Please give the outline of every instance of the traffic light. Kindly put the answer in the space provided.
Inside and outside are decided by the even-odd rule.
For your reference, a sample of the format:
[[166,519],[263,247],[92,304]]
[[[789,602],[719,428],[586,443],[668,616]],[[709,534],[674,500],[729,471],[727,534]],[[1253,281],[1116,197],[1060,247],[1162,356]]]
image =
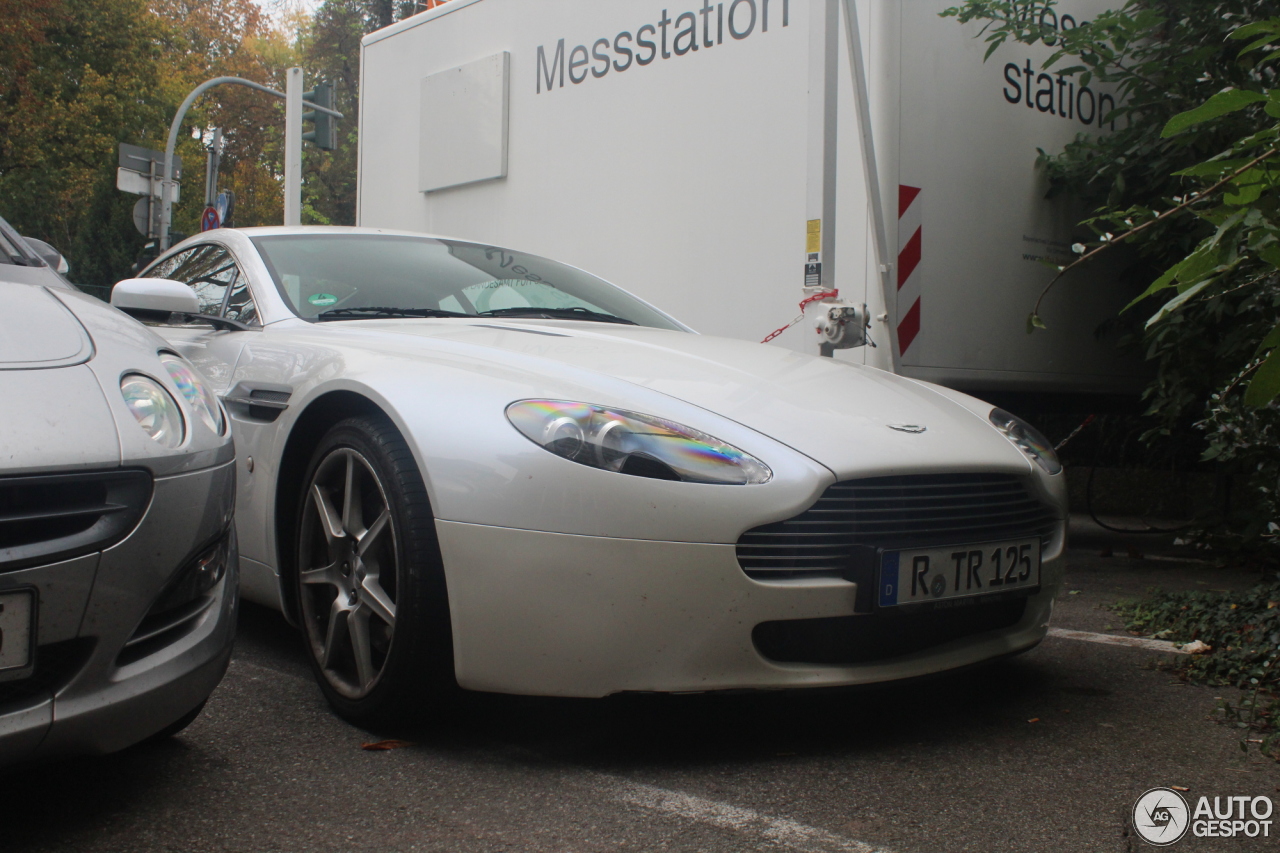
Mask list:
[[[313,143],[322,150],[331,151],[337,149],[337,139],[336,118],[317,110],[308,110],[303,113],[303,121],[312,123],[312,130],[303,133],[302,139]],[[314,90],[303,93],[303,103],[334,110],[334,96],[333,85],[326,83],[317,83]]]

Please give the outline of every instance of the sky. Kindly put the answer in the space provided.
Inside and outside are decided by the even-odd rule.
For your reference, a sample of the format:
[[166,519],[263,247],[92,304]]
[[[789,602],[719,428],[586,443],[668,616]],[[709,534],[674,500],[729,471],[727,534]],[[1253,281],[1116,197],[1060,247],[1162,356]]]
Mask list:
[[253,0],[265,13],[278,23],[292,10],[302,10],[312,14],[321,4],[322,0]]

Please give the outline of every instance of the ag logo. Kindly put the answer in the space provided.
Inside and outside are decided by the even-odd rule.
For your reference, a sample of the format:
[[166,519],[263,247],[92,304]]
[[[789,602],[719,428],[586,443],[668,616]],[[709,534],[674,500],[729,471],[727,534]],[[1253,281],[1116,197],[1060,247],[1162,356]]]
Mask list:
[[1149,790],[1139,797],[1133,808],[1132,820],[1135,830],[1142,839],[1153,846],[1169,846],[1182,839],[1190,825],[1188,804],[1178,792],[1166,787],[1157,787]]

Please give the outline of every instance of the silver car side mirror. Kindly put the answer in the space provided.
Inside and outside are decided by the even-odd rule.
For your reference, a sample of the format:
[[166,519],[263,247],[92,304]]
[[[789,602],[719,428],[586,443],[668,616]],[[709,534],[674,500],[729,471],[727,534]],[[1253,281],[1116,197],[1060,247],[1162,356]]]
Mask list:
[[199,302],[193,290],[185,284],[176,280],[160,278],[131,278],[119,282],[113,287],[110,298],[111,305],[136,317],[156,318],[165,317],[172,313],[187,314],[199,314]]
[[52,268],[58,273],[64,275],[69,274],[69,265],[62,253],[50,244],[42,240],[27,236],[23,237],[36,253]]

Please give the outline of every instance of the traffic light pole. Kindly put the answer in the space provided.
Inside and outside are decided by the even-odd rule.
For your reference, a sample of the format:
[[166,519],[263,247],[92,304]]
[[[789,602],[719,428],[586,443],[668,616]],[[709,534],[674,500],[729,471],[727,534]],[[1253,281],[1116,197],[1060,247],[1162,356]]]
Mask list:
[[285,109],[284,192],[283,223],[286,227],[300,225],[301,215],[302,139],[302,110],[304,86],[303,68],[293,67],[287,70]]
[[[288,72],[288,86],[292,90],[296,73],[297,84],[296,133],[290,138],[290,95],[246,79],[235,77],[219,77],[206,81],[193,89],[180,106],[171,124],[165,151],[165,169],[161,189],[160,251],[168,249],[172,217],[173,189],[178,183],[172,179],[172,169],[178,134],[186,114],[196,99],[207,90],[222,84],[242,85],[286,100],[286,137],[285,224],[299,224],[300,216],[301,155],[302,135],[301,131],[303,94],[301,68],[291,68]],[[337,111],[315,104],[307,104],[314,110],[340,120],[344,116]],[[294,164],[295,183],[290,187],[290,163]],[[289,217],[291,198],[296,218],[291,221]]]

